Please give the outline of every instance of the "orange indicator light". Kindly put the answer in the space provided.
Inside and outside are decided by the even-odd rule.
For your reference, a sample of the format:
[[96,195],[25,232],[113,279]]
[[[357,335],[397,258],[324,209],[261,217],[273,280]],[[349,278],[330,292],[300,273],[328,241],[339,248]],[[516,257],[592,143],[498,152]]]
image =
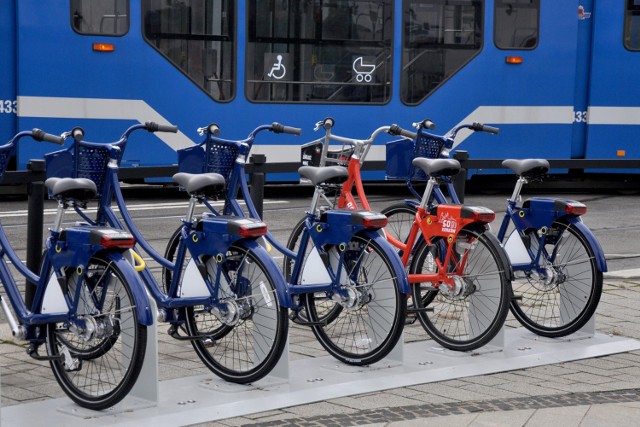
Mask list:
[[520,56],[507,56],[506,59],[506,63],[509,64],[520,64],[523,62],[523,58]]
[[625,157],[626,155],[626,151],[624,150],[617,150],[616,155],[619,157]]
[[93,49],[94,51],[103,52],[112,52],[116,49],[115,48],[114,44],[110,43],[93,43]]

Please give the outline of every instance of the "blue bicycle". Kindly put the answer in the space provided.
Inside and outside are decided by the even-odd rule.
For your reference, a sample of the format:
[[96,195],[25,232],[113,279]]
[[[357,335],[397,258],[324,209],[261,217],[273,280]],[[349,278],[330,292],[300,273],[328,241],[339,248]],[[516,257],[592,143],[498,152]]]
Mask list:
[[[387,356],[401,338],[409,287],[404,269],[396,253],[378,232],[386,223],[386,217],[370,211],[320,210],[318,203],[325,189],[339,185],[348,178],[347,169],[340,167],[300,167],[299,173],[314,185],[315,191],[304,221],[305,226],[297,250],[291,250],[281,244],[268,232],[264,238],[285,256],[286,282],[276,288],[283,298],[284,304],[292,310],[291,317],[299,323],[310,326],[319,342],[332,356],[345,363],[353,365],[366,365],[374,363]],[[258,126],[246,139],[236,141],[219,138],[220,130],[215,123],[198,130],[205,138],[201,144],[179,151],[179,165],[182,170],[193,173],[216,172],[224,176],[228,182],[224,209],[219,212],[209,205],[209,209],[217,215],[232,215],[243,218],[248,217],[238,202],[238,191],[243,197],[250,217],[259,218],[250,196],[245,174],[244,165],[257,134],[263,131],[294,134],[299,134],[301,130],[275,124]],[[305,319],[298,315],[304,309]]]
[[[230,382],[249,383],[256,381],[268,374],[278,362],[285,348],[288,326],[286,303],[288,296],[283,294],[284,281],[277,265],[266,251],[255,240],[268,231],[264,222],[234,217],[222,217],[209,214],[198,217],[193,213],[200,202],[208,205],[207,198],[224,193],[225,181],[222,176],[212,173],[195,175],[186,173],[178,173],[172,178],[186,190],[190,197],[186,215],[181,225],[171,238],[164,258],[155,250],[139,231],[129,213],[119,185],[118,165],[130,136],[136,130],[176,132],[178,128],[150,123],[133,125],[125,131],[119,141],[106,144],[83,141],[84,133],[79,129],[74,130],[74,144],[67,149],[48,155],[47,173],[87,177],[98,186],[100,197],[96,219],[92,220],[79,210],[79,214],[89,223],[99,225],[108,224],[121,230],[128,229],[135,237],[137,243],[147,254],[161,265],[163,270],[162,282],[158,283],[135,251],[129,252],[150,294],[158,304],[160,321],[171,323],[167,334],[178,340],[190,341],[196,352],[205,365],[218,376]],[[114,197],[123,221],[124,226],[111,208]]]
[[[540,179],[550,168],[548,161],[543,159],[527,159],[523,160],[507,159],[501,164],[513,171],[518,177],[513,193],[507,202],[506,213],[497,234],[510,260],[514,274],[512,282],[513,296],[510,307],[517,320],[527,329],[539,335],[549,337],[562,337],[573,333],[582,328],[594,314],[602,292],[603,272],[607,271],[604,253],[597,239],[580,218],[588,211],[584,204],[569,199],[533,197],[520,204],[520,194],[524,185],[531,181]],[[458,131],[465,129],[494,133],[498,132],[497,128],[476,123],[460,125],[443,137],[427,132],[435,126],[427,120],[416,124],[418,132],[403,131],[411,140],[403,140],[389,143],[387,154],[388,161],[387,174],[397,178],[402,177],[418,200],[419,195],[413,187],[412,181],[425,179],[423,172],[411,166],[412,157],[448,158]],[[389,225],[386,230],[403,242],[407,237],[418,206],[417,200],[406,200],[381,211],[389,217]],[[460,203],[451,180],[443,176],[452,203]],[[447,199],[440,189],[436,188],[431,203],[447,203]]]
[[[58,203],[56,217],[48,237],[38,276],[24,266],[0,226],[0,277],[17,318],[16,320],[4,299],[0,298],[5,315],[15,336],[29,342],[27,353],[36,360],[49,361],[57,382],[71,399],[85,408],[100,410],[110,407],[122,400],[132,388],[141,370],[146,350],[147,327],[153,323],[153,317],[144,287],[126,255],[135,242],[131,234],[108,227],[83,225],[62,228],[63,215],[69,206],[86,206],[87,201],[96,195],[95,183],[85,179],[51,178],[44,183]],[[35,129],[18,133],[7,144],[0,146],[0,180],[5,171],[9,160],[14,154],[16,145],[21,138],[30,137],[36,140],[63,144],[65,139]],[[7,264],[6,256],[21,275],[37,286],[31,307],[27,307]],[[44,344],[48,355],[41,355],[38,350]]]

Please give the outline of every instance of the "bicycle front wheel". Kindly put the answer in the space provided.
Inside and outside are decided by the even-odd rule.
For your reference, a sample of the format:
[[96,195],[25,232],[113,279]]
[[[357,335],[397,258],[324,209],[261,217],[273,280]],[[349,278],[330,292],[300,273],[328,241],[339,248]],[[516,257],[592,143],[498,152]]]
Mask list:
[[538,267],[539,271],[514,271],[516,278],[512,284],[514,295],[518,297],[511,302],[511,310],[518,321],[527,329],[539,335],[549,337],[559,337],[566,336],[582,328],[595,313],[602,292],[603,276],[597,267],[594,252],[584,236],[575,226],[556,222],[552,226],[548,235],[556,236],[553,244],[547,244],[540,252],[538,235],[536,231],[529,232],[532,254],[540,253]]
[[380,212],[388,217],[388,223],[385,228],[385,232],[388,233],[400,242],[406,243],[415,220],[417,210],[414,206],[403,203],[390,206]]
[[130,286],[117,265],[100,256],[95,256],[89,261],[84,278],[80,283],[78,272],[74,271],[67,279],[67,292],[72,301],[75,301],[76,290],[80,285],[78,301],[77,321],[70,325],[60,323],[47,325],[47,354],[60,357],[49,362],[55,377],[65,393],[80,406],[94,410],[101,410],[113,406],[124,398],[134,385],[142,368],[146,348],[147,330],[146,326],[139,324]]
[[501,248],[484,234],[470,230],[462,230],[453,243],[449,244],[442,239],[434,240],[430,246],[423,240],[416,250],[415,260],[410,270],[410,274],[420,274],[439,273],[437,259],[443,264],[447,251],[453,251],[450,264],[443,266],[447,275],[453,279],[453,285],[442,283],[416,283],[412,285],[412,298],[417,307],[417,316],[423,327],[434,340],[445,348],[457,351],[470,351],[483,346],[496,336],[502,327],[508,313],[511,292],[507,272],[509,267],[505,266],[499,254]]
[[330,316],[325,312],[327,296],[318,297],[315,293],[305,294],[305,307],[311,321],[321,323],[312,325],[312,330],[321,344],[332,356],[345,363],[353,365],[365,365],[374,363],[386,357],[400,339],[407,307],[406,296],[400,293],[398,285],[398,275],[405,272],[395,270],[387,256],[378,243],[367,237],[354,235],[343,251],[344,263],[340,271],[335,271],[340,255],[340,249],[334,246],[328,250],[329,261],[340,281],[340,288],[343,293],[334,303],[338,309],[332,308]]
[[[229,249],[220,263],[211,257],[206,263],[207,273],[218,293],[216,298],[223,309],[201,306],[191,307],[186,310],[186,324],[189,335],[203,337],[192,341],[195,351],[206,366],[217,375],[227,381],[238,383],[251,383],[264,377],[274,368],[281,356],[285,346],[288,332],[287,309],[282,307],[275,289],[275,285],[265,266],[265,262],[274,262],[262,248],[250,249],[239,243]],[[220,334],[224,326],[226,333]],[[216,276],[221,279],[216,283]]]

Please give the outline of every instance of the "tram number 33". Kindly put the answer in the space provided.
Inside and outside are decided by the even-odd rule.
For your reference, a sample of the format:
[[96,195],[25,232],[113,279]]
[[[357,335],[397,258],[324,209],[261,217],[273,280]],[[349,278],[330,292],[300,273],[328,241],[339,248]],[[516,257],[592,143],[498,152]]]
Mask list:
[[17,113],[17,101],[15,100],[0,100],[0,113],[15,114]]
[[574,122],[582,123],[581,122],[587,123],[588,121],[588,112],[586,111],[574,111]]

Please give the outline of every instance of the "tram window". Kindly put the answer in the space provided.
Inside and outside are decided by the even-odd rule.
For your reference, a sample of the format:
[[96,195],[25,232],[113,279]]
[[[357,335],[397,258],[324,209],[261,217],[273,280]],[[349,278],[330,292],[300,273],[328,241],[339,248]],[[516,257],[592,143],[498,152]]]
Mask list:
[[127,33],[129,29],[129,0],[70,0],[71,19],[71,23],[74,30],[80,34],[87,35],[121,36]]
[[229,101],[235,96],[235,42],[234,38],[235,26],[235,2],[231,0],[183,0],[178,2],[162,0],[142,0],[143,31],[146,41],[177,67],[197,85],[215,100],[222,102]]
[[437,89],[442,82],[457,72],[480,51],[483,41],[483,21],[482,16],[484,0],[403,0],[403,25],[401,91],[402,101],[407,104],[418,104]]
[[640,51],[640,0],[627,0],[624,19],[624,45],[627,49],[635,51]]
[[494,42],[496,46],[501,49],[522,50],[533,49],[538,45],[539,29],[539,20],[540,0],[495,0],[494,29]]
[[247,0],[248,17],[246,59],[246,96],[252,102],[356,103],[387,103],[391,94],[391,52],[393,29],[392,0],[314,0],[302,2],[298,0]]

